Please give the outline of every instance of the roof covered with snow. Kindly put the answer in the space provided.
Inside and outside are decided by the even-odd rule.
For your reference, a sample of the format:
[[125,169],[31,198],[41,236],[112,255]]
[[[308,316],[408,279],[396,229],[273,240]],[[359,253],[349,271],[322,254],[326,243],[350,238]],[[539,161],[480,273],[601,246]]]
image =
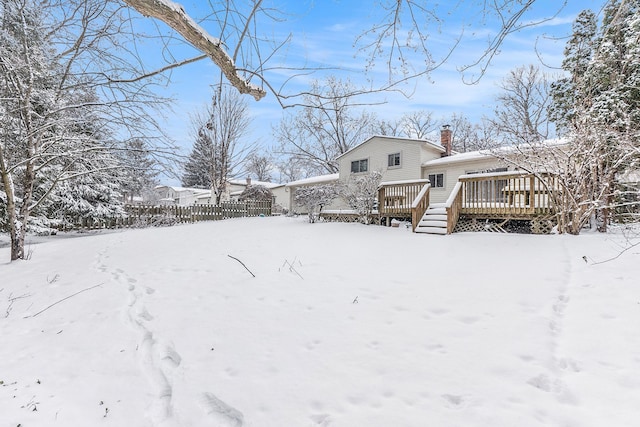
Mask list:
[[195,194],[200,194],[208,192],[210,192],[210,190],[198,188],[181,187],[177,186],[159,185],[154,188],[157,190],[161,189],[166,188],[170,189],[178,193],[183,192],[187,192],[189,191]]
[[514,146],[503,146],[490,149],[481,150],[462,153],[455,153],[449,156],[439,158],[427,161],[421,165],[425,167],[432,166],[438,166],[466,162],[488,159],[493,157],[508,156],[509,154],[528,151],[532,149],[546,147],[544,148],[558,147],[567,144],[567,140],[562,138],[558,138],[556,139],[548,139],[538,144]]
[[476,151],[456,154],[427,161],[422,164],[422,166],[429,166],[444,165],[463,162],[467,162],[472,161],[485,159],[489,158],[494,157],[489,150],[479,150],[481,151]]
[[291,187],[307,185],[320,184],[336,181],[339,179],[339,173],[334,173],[336,174],[331,174],[312,177],[291,182],[286,184],[286,187]]
[[[250,185],[260,185],[270,189],[279,187],[285,184],[283,184],[268,182],[263,181],[251,180]],[[229,183],[234,185],[238,185],[247,186],[247,183],[248,184],[246,180],[240,180],[232,179],[234,180],[229,180]]]

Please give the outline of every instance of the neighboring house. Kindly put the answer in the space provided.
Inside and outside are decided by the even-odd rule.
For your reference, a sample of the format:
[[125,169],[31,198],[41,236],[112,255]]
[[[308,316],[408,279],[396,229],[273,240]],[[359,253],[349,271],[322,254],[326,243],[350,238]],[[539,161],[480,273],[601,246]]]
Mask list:
[[167,186],[157,186],[154,188],[159,204],[166,205],[189,206],[195,204],[199,197],[210,194],[210,190],[191,188]]
[[269,182],[252,180],[250,177],[243,181],[237,180],[230,180],[230,191],[229,196],[232,201],[237,201],[239,197],[248,185],[261,185],[271,190],[273,194],[274,198],[273,202],[278,205],[288,210],[289,208],[288,192],[285,192],[285,184],[280,184]]
[[[166,205],[188,206],[196,204],[210,204],[215,203],[210,189],[203,189],[167,186],[158,186],[154,189],[159,204]],[[248,178],[245,180],[230,180],[225,191],[221,197],[221,202],[232,201],[237,201],[240,194],[245,190],[248,185],[262,185],[272,190],[275,197],[275,202],[288,209],[289,205],[289,196],[285,189],[284,184],[276,184],[268,182],[255,181]]]
[[275,203],[275,207],[274,211],[281,213],[281,211],[285,213],[289,212],[291,208],[290,195],[290,189],[284,184],[278,184],[277,186],[270,188],[274,196]]
[[[308,214],[306,207],[296,204],[294,197],[295,197],[295,190],[298,188],[319,185],[338,183],[339,179],[339,174],[328,174],[299,180],[288,183],[285,186],[285,191],[289,201],[288,202],[290,212],[300,214]],[[339,209],[344,207],[340,200],[337,198],[331,206],[325,207],[328,209]]]

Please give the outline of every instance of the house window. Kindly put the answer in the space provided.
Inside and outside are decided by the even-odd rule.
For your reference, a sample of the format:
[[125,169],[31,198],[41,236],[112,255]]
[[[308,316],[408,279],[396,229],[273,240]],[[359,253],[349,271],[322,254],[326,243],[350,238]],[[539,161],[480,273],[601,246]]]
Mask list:
[[431,187],[436,188],[444,188],[444,175],[443,173],[440,173],[436,174],[429,174],[428,177]]
[[388,157],[388,166],[389,168],[400,167],[401,163],[401,157],[400,153],[395,153],[393,154],[389,154]]
[[368,159],[361,159],[363,160],[359,160],[353,161],[351,163],[351,173],[358,173],[367,172],[368,170]]

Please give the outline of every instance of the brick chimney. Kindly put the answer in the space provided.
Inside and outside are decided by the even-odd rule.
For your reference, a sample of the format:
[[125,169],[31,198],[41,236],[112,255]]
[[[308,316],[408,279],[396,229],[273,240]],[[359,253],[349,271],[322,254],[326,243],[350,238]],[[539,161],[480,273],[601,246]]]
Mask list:
[[443,125],[442,129],[441,130],[441,144],[444,148],[446,152],[442,156],[447,156],[451,155],[452,149],[452,132],[450,128],[450,125]]
[[247,188],[249,186],[251,186],[251,177],[248,176],[246,179],[246,184]]

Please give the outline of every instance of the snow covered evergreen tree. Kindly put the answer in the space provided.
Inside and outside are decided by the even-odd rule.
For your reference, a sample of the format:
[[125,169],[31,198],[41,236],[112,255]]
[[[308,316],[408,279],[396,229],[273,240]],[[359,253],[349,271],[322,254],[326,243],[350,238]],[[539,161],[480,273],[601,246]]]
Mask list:
[[126,203],[133,203],[135,198],[143,199],[145,195],[150,194],[158,183],[157,177],[159,173],[159,162],[151,154],[152,152],[142,139],[138,138],[134,138],[126,143],[124,151],[118,156],[122,166],[120,171],[121,181],[122,182],[121,189]]
[[[42,2],[35,0],[4,0],[0,4],[0,190],[5,193],[7,222],[11,240],[11,260],[24,258],[24,241],[30,218],[47,212],[62,184],[69,185],[92,186],[99,182],[114,183],[112,172],[117,166],[112,153],[122,149],[122,140],[143,135],[162,141],[162,133],[147,110],[159,108],[164,101],[153,92],[154,79],[142,77],[144,73],[135,67],[141,63],[133,59],[135,53],[122,38],[128,27],[124,25],[130,18],[117,3],[94,0],[66,0],[62,2]],[[69,190],[64,197],[83,194],[82,200],[93,197],[86,191]],[[125,138],[114,138],[117,133]],[[92,180],[84,175],[95,175]]]
[[240,194],[239,199],[241,201],[251,200],[262,201],[269,201],[273,200],[273,195],[272,191],[268,188],[262,185],[248,185],[242,193]]
[[550,93],[553,101],[549,109],[550,119],[554,121],[560,133],[569,132],[573,129],[576,111],[575,106],[581,102],[579,98],[582,94],[577,90],[577,86],[587,70],[595,50],[597,27],[596,15],[591,10],[583,10],[578,16],[573,25],[573,33],[566,45],[564,52],[565,57],[562,63],[562,67],[568,75],[555,81],[551,85]]
[[211,177],[215,169],[214,165],[216,161],[216,157],[215,148],[211,139],[203,129],[198,129],[196,138],[191,152],[183,167],[184,170],[181,182],[184,187],[189,187],[205,189],[210,189],[212,184]]
[[552,94],[554,102],[550,110],[552,117],[565,135],[567,144],[561,148],[536,155],[527,156],[530,170],[547,170],[560,173],[559,179],[562,191],[555,195],[560,231],[576,234],[589,222],[602,231],[606,231],[616,187],[616,176],[625,169],[635,168],[639,165],[640,153],[638,144],[640,133],[640,46],[637,42],[640,38],[640,0],[607,2],[600,30],[596,30],[594,13],[586,11],[580,14],[574,25],[574,34],[567,44],[563,66],[568,75],[553,85]]
[[614,197],[616,177],[625,170],[637,168],[640,164],[640,46],[640,0],[610,1],[604,9],[602,30],[598,39],[598,47],[582,79],[583,85],[578,87],[578,92],[582,94],[582,102],[576,105],[577,114],[575,140],[587,141],[590,154],[592,153],[591,168],[594,177],[592,188],[599,228],[605,232],[609,217],[609,213]]

